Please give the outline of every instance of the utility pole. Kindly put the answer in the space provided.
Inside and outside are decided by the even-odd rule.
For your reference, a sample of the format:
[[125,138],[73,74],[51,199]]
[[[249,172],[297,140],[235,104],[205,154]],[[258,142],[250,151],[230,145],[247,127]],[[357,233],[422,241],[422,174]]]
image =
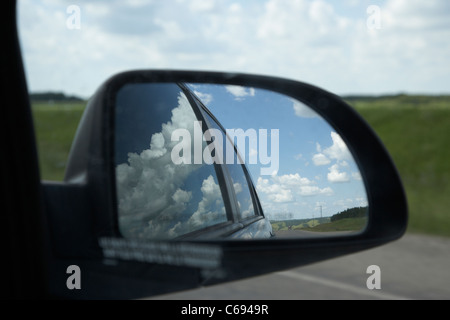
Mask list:
[[322,205],[318,205],[319,208],[320,206],[320,217],[322,220],[322,212],[323,214],[322,209]]

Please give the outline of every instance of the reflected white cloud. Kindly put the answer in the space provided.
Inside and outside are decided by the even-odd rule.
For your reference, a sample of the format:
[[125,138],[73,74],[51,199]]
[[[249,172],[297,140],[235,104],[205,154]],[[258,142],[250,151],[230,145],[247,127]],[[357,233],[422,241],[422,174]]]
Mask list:
[[224,207],[219,185],[215,182],[213,177],[211,175],[203,181],[201,191],[203,196],[201,201],[198,204],[198,209],[192,215],[186,223],[178,222],[174,227],[170,229],[169,233],[174,236],[184,234],[194,230],[196,230],[206,225],[211,225],[221,221],[226,213],[225,212],[225,205]]
[[[318,153],[314,154],[312,158],[314,165],[319,166],[327,165],[331,163],[331,160],[337,160],[341,166],[345,166],[349,164],[346,161],[353,161],[353,158],[347,146],[340,136],[340,135],[335,132],[331,132],[330,134],[332,141],[332,145],[324,149],[322,147],[318,142],[316,145],[316,149]],[[336,169],[332,170],[336,172]]]
[[298,101],[299,100],[292,99],[294,112],[296,116],[304,118],[313,118],[318,117],[318,114],[309,107]]
[[[125,237],[140,238],[171,238],[223,219],[225,211],[220,189],[211,174],[203,180],[201,188],[202,197],[196,206],[197,210],[190,214],[185,212],[190,202],[194,201],[193,194],[196,190],[189,190],[187,181],[193,172],[201,169],[202,165],[191,165],[173,164],[170,150],[179,142],[170,140],[173,131],[180,128],[185,128],[193,134],[193,124],[197,120],[185,95],[181,91],[178,100],[178,106],[173,109],[170,121],[162,124],[161,131],[152,135],[149,149],[143,150],[140,154],[134,153],[128,153],[128,162],[120,164],[116,167],[116,183],[120,230]],[[213,167],[209,165],[209,171],[214,172]]]
[[207,106],[214,100],[213,96],[210,94],[199,92],[201,91],[194,90],[194,94]]
[[253,88],[244,87],[240,86],[232,85],[229,85],[225,86],[227,92],[228,92],[234,96],[235,100],[241,100],[245,98],[246,97],[251,97],[255,96],[255,89]]
[[289,202],[295,201],[297,196],[304,196],[306,197],[320,195],[330,196],[334,193],[331,187],[327,187],[321,188],[317,186],[315,181],[309,180],[308,178],[302,177],[297,173],[293,174],[289,174],[281,176],[274,175],[265,179],[261,177],[258,178],[256,187],[258,192],[260,192],[266,196],[268,200],[278,203]]
[[343,140],[342,139],[340,135],[335,132],[331,132],[331,136],[333,144],[330,147],[323,150],[323,153],[331,159],[342,160],[351,160],[353,159],[351,154],[347,146]]
[[328,181],[333,183],[342,182],[348,182],[351,180],[350,179],[349,175],[345,172],[340,172],[339,169],[339,165],[337,164],[335,164],[329,168],[329,172],[327,176]]
[[314,165],[318,166],[327,165],[331,163],[331,160],[327,158],[324,154],[320,153],[317,153],[319,154],[315,154],[312,158],[312,162],[313,160]]

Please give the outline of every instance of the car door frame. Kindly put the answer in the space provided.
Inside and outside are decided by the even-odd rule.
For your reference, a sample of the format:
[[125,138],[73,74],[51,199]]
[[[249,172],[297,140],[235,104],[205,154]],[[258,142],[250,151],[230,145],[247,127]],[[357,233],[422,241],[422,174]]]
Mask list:
[[0,157],[0,174],[2,183],[0,219],[2,223],[2,230],[0,238],[0,246],[2,254],[2,286],[0,286],[0,297],[5,298],[40,298],[47,297],[46,243],[47,243],[44,212],[38,160],[38,156],[31,108],[18,36],[16,12],[16,0],[2,2],[2,27],[0,31],[3,44],[0,54],[1,76],[2,115],[0,119],[0,150],[5,153]]

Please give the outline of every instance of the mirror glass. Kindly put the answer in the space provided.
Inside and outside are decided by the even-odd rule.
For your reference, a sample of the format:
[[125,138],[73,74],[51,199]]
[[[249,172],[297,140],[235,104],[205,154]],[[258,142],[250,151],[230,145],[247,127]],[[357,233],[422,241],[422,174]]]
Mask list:
[[363,180],[354,158],[341,137],[324,119],[306,105],[288,96],[257,88],[227,85],[178,83],[134,83],[125,85],[117,92],[115,109],[114,142],[117,210],[119,230],[126,239],[208,239],[219,238],[242,239],[317,237],[344,235],[362,231],[367,224],[368,202]]

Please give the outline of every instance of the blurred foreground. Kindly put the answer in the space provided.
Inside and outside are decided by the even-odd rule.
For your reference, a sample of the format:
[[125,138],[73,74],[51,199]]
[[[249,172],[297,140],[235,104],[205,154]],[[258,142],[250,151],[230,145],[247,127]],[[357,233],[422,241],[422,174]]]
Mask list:
[[[176,299],[199,300],[203,299],[224,300],[287,300],[370,299],[425,299],[446,300],[450,299],[450,239],[430,236],[408,234],[399,240],[377,248],[303,267],[245,280],[204,288],[171,294],[152,297],[150,299]],[[380,266],[381,274],[380,280],[381,289],[368,290],[366,282],[371,275],[367,273],[367,268],[372,265]]]

